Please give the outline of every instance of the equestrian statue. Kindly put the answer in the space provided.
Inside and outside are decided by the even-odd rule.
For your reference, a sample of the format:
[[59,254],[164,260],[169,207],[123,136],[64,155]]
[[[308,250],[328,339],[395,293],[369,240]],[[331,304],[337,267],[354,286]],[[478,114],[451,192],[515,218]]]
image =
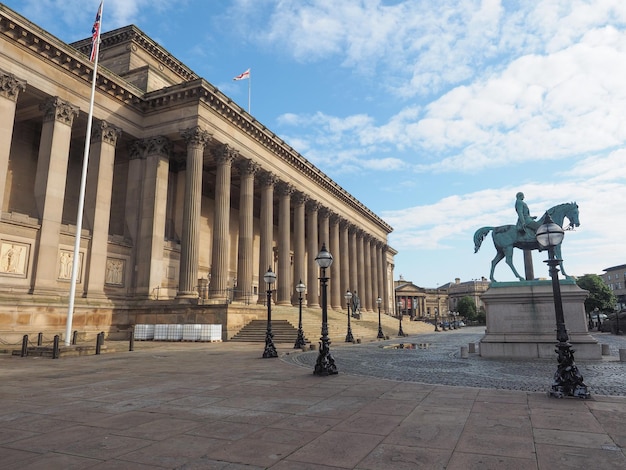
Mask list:
[[[536,239],[536,229],[544,223],[545,214],[538,220],[530,214],[528,207],[524,201],[524,194],[520,191],[516,196],[515,208],[518,215],[517,225],[506,225],[494,227],[483,227],[477,230],[474,235],[475,253],[480,249],[482,242],[491,230],[492,237],[497,253],[491,263],[490,281],[496,282],[494,278],[494,271],[497,264],[504,258],[518,280],[525,280],[517,271],[513,263],[513,248],[518,248],[524,250],[542,250]],[[574,202],[557,205],[551,208],[547,212],[555,223],[562,227],[565,218],[569,219],[569,225],[563,230],[570,230],[580,225],[578,205]],[[560,269],[565,278],[570,278],[563,269],[563,263],[561,259],[561,244],[555,247],[555,257],[560,260]]]

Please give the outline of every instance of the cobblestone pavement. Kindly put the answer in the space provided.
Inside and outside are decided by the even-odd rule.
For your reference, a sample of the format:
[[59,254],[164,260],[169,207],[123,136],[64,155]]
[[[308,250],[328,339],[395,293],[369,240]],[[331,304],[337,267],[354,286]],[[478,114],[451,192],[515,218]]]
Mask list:
[[[556,353],[554,360],[540,359],[528,361],[487,359],[471,353],[467,359],[460,358],[460,347],[479,342],[484,334],[484,327],[470,327],[465,329],[399,338],[359,345],[331,344],[331,351],[340,373],[430,384],[540,392],[550,388],[556,367]],[[626,348],[626,337],[596,332],[591,333],[601,344],[609,344],[610,355],[598,361],[576,361],[577,366],[592,394],[603,395],[626,396],[626,362],[619,362],[619,348]],[[313,369],[317,355],[316,351],[284,355],[283,360]],[[407,345],[416,345],[415,349],[397,349],[400,343]]]

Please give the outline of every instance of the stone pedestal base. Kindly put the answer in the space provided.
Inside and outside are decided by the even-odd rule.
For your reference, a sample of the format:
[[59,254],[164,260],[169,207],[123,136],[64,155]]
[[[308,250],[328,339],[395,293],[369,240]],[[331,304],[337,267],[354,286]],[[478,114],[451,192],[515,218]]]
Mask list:
[[[542,358],[556,358],[555,348],[556,342],[556,321],[553,294],[551,281],[523,281],[506,283],[493,283],[481,297],[486,307],[487,321],[486,335],[480,340],[480,353],[481,357],[519,359]],[[587,296],[587,291],[580,289],[574,281],[562,280],[560,284],[566,328],[577,359],[602,359],[601,346],[588,332],[584,301]]]

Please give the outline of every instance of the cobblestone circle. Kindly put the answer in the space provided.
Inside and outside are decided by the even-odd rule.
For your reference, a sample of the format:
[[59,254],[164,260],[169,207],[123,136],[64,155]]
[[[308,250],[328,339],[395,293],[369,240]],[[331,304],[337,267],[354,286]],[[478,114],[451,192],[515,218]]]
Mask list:
[[[554,359],[516,360],[500,360],[483,358],[478,354],[470,353],[468,358],[461,358],[460,347],[473,343],[477,344],[484,334],[484,327],[470,327],[464,329],[399,338],[357,345],[332,343],[330,349],[340,373],[375,377],[394,380],[444,385],[540,392],[549,390],[557,367],[556,354]],[[619,348],[626,348],[626,336],[617,336],[606,333],[591,332],[600,344],[609,344],[610,355],[596,361],[575,361],[592,395],[626,396],[626,362],[619,362]],[[315,350],[282,356],[284,360],[300,366],[313,369],[318,354]],[[401,343],[408,346],[402,350],[398,348]]]

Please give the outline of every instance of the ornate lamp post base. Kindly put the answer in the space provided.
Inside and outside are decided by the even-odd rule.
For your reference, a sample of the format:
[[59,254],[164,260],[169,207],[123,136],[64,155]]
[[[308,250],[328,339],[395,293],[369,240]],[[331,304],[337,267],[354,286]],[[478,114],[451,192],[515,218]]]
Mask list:
[[319,352],[314,369],[314,375],[325,376],[338,374],[337,368],[335,364],[335,361],[330,352],[330,347],[329,349],[330,341],[326,338],[321,338],[320,348]]
[[273,343],[273,334],[269,328],[268,329],[266,334],[265,343],[265,348],[262,357],[265,358],[271,358],[278,357],[278,354],[274,344]]
[[300,349],[306,346],[306,342],[304,336],[304,334],[301,328],[299,328],[297,337],[296,341],[294,345],[294,349]]
[[557,398],[570,397],[574,397],[586,399],[590,398],[590,394],[587,387],[583,382],[583,378],[574,362],[574,350],[571,349],[571,344],[567,342],[558,342],[556,351],[558,355],[558,366],[554,376],[554,381],[548,396]]
[[354,338],[351,329],[349,329],[346,336],[345,341],[346,342],[354,342]]

